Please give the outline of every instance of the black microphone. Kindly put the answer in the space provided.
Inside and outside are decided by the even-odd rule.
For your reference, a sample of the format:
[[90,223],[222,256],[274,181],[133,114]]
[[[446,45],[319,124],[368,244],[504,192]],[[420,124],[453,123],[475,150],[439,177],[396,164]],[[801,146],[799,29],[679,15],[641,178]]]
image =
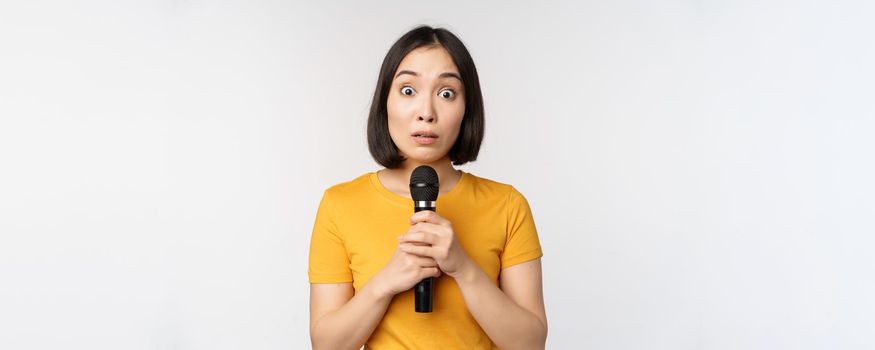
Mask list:
[[[436,202],[439,190],[439,180],[436,172],[433,168],[423,165],[418,167],[412,172],[410,180],[410,190],[412,199],[414,203],[414,212],[426,210],[436,211]],[[429,277],[419,282],[414,286],[415,306],[416,313],[425,313],[432,312],[433,307],[434,281],[434,277]]]

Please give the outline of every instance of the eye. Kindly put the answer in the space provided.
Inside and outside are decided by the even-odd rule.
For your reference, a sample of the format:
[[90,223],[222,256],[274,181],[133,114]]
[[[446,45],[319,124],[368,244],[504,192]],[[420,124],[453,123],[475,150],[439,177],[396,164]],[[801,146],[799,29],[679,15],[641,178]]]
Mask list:
[[440,96],[446,99],[453,99],[456,95],[454,91],[452,90],[446,89],[439,92],[439,96]]
[[400,92],[404,95],[405,95],[409,96],[414,94],[415,92],[415,91],[412,87],[408,86],[405,86],[401,88]]

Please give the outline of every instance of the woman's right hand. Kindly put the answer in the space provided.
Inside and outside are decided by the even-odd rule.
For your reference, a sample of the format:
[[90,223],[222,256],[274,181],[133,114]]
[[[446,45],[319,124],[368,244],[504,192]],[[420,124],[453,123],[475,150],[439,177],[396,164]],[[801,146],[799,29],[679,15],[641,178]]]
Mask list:
[[392,257],[385,267],[374,276],[369,283],[374,283],[377,288],[383,296],[390,297],[402,292],[412,289],[415,284],[428,277],[439,277],[441,273],[437,263],[431,258],[417,256],[404,252],[397,247]]

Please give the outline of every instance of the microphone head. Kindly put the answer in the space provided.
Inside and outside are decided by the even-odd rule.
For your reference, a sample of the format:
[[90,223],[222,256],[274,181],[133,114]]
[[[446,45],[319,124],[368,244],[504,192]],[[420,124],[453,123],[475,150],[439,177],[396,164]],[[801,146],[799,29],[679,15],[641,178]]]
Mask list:
[[436,201],[438,196],[439,188],[439,180],[436,172],[431,166],[423,165],[414,169],[411,175],[410,182],[410,188],[411,196],[414,201]]

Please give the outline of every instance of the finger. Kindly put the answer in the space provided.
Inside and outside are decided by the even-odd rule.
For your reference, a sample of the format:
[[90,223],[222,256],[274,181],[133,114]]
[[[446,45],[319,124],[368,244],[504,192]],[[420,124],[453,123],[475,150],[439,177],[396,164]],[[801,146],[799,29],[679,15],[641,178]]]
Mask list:
[[400,237],[399,240],[402,243],[418,243],[433,244],[437,242],[437,237],[433,233],[422,231],[413,231],[415,232],[410,232]]
[[421,211],[414,213],[411,217],[410,221],[411,225],[421,222],[427,222],[435,224],[441,224],[448,223],[448,221],[433,211],[427,210],[425,211]]
[[439,277],[441,273],[440,269],[436,267],[432,267],[430,268],[426,268],[422,270],[422,277],[423,279],[427,277]]
[[434,252],[434,248],[430,246],[420,246],[405,244],[399,246],[399,249],[407,253],[415,255],[422,257],[433,257]]
[[439,267],[439,265],[434,259],[427,257],[420,256],[413,254],[407,253],[402,251],[401,254],[405,255],[406,264],[409,266],[422,268]]
[[407,253],[406,249],[408,248],[406,247],[417,246],[423,246],[427,247],[431,245],[429,245],[424,243],[408,242],[406,243],[400,243],[398,247],[397,251],[401,253]]
[[415,259],[417,265],[424,268],[435,267],[439,266],[438,265],[434,260],[430,258],[417,256],[412,254],[408,254]]
[[427,257],[418,256],[413,254],[407,253],[402,251],[401,254],[404,254],[404,259],[407,266],[423,268],[436,267],[439,265],[432,259]]
[[411,227],[410,231],[420,231],[429,233],[434,234],[440,236],[447,232],[447,227],[445,226],[428,222],[419,222]]
[[422,244],[426,244],[428,243],[413,241],[406,241],[404,237],[409,233],[414,231],[412,226],[408,232],[401,235],[396,236],[397,241],[400,243],[409,243]]
[[428,222],[439,223],[445,219],[435,212],[430,210],[424,210],[426,211],[421,211],[414,213],[411,217],[411,224],[414,224],[418,222]]

